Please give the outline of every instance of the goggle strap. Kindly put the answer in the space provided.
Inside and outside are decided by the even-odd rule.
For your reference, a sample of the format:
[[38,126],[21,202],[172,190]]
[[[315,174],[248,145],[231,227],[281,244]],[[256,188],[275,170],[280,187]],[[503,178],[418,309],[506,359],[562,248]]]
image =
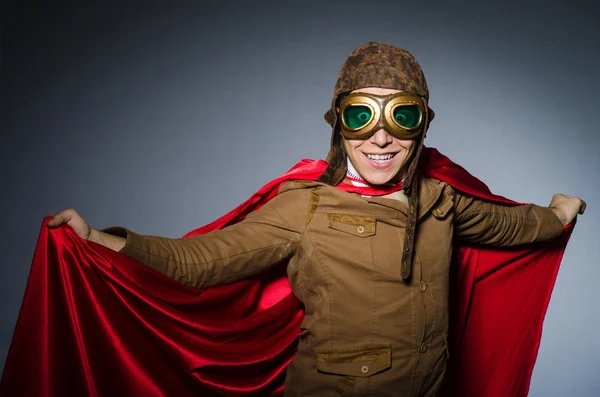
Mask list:
[[401,277],[405,282],[409,282],[412,270],[412,262],[414,247],[414,241],[417,219],[417,209],[418,193],[416,189],[413,190],[409,196],[409,202],[404,244],[401,262]]

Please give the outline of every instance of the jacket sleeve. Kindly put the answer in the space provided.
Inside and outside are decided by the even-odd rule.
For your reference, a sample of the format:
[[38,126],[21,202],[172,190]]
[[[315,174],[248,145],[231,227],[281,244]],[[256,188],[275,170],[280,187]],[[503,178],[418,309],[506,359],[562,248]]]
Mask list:
[[501,247],[517,246],[557,238],[563,231],[563,225],[553,211],[546,207],[542,207],[534,204],[520,205],[506,205],[489,202],[455,191],[454,205],[455,209],[455,221],[454,228],[456,237],[463,241],[476,244],[486,244]]
[[121,236],[126,238],[126,245],[119,252],[158,271],[171,278],[194,288],[203,288],[237,281],[260,272],[286,258],[292,256],[300,241],[304,229],[308,204],[306,190],[291,190],[276,196],[258,210],[251,213],[241,222],[203,235],[197,235],[184,239],[142,235],[120,227],[112,227],[102,231]]

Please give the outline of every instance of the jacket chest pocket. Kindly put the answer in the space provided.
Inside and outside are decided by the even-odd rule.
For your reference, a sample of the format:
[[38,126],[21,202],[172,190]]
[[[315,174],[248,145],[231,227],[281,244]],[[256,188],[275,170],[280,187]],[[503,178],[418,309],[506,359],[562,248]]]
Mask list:
[[334,213],[328,213],[326,220],[326,229],[317,231],[315,243],[320,248],[326,269],[328,281],[332,281],[334,285],[341,286],[345,289],[359,289],[359,284],[351,280],[364,280],[373,279],[375,270],[374,263],[374,244],[377,238],[376,223],[376,218],[372,216]]
[[329,229],[337,230],[357,237],[363,238],[373,236],[376,234],[376,221],[375,217],[347,214],[328,213],[327,216]]

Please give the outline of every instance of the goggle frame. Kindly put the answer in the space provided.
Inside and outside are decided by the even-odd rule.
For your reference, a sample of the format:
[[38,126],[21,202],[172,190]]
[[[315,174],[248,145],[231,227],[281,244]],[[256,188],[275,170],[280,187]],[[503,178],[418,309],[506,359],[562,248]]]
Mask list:
[[[340,127],[342,135],[347,139],[368,139],[377,131],[382,128],[395,137],[402,140],[414,140],[418,138],[423,131],[428,108],[426,101],[422,97],[406,92],[385,95],[379,95],[367,93],[351,93],[343,97],[340,101],[338,112],[338,118],[340,121]],[[347,125],[344,116],[344,111],[351,106],[367,106],[371,111],[371,119],[364,125],[357,128],[352,128]],[[401,125],[394,119],[394,112],[398,106],[411,106],[414,105],[418,106],[420,113],[418,123],[414,126],[409,128]]]

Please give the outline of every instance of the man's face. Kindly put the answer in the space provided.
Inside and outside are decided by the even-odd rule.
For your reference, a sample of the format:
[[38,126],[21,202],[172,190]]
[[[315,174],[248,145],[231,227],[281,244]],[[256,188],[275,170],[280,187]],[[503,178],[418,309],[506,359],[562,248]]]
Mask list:
[[[410,155],[414,142],[413,140],[401,140],[392,136],[383,129],[380,129],[367,139],[362,140],[358,139],[347,139],[342,137],[344,147],[349,158],[361,177],[366,180],[369,184],[378,185],[384,184],[392,181],[395,182],[399,181],[403,178],[406,171],[406,163]],[[397,90],[374,87],[368,87],[352,91],[352,93],[367,93],[379,95],[387,95],[401,92]]]

